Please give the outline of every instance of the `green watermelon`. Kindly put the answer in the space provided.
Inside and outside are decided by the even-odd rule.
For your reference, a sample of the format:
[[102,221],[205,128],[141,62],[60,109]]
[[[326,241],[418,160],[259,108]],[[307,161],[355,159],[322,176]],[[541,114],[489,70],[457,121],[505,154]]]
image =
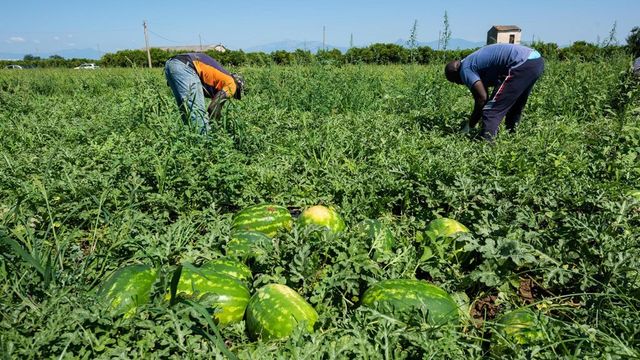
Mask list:
[[226,252],[227,256],[239,258],[245,260],[251,258],[257,258],[265,256],[269,251],[273,249],[273,244],[271,238],[261,232],[251,231],[237,231],[232,234],[230,241],[226,245]]
[[235,215],[232,221],[232,231],[255,231],[263,233],[272,238],[281,230],[290,230],[292,226],[293,221],[292,217],[287,208],[278,205],[267,204],[256,205],[246,208]]
[[374,251],[373,255],[373,259],[376,260],[383,254],[388,254],[393,252],[393,248],[395,244],[395,238],[393,234],[387,226],[379,220],[368,219],[359,223],[356,227],[356,231],[366,235],[371,242],[370,245]]
[[244,283],[250,283],[252,279],[251,269],[246,265],[233,259],[216,259],[202,265],[199,270],[206,275],[220,273],[234,278]]
[[439,218],[430,222],[428,226],[427,233],[432,237],[450,237],[455,235],[459,233],[468,233],[469,229],[462,224],[453,219],[445,218]]
[[419,309],[428,312],[427,321],[432,325],[442,325],[448,323],[456,323],[460,320],[458,306],[452,297],[444,289],[420,280],[402,279],[394,279],[378,282],[365,291],[361,301],[362,305],[376,310],[382,313],[396,318],[406,323],[416,323],[419,319]]
[[217,321],[220,326],[223,326],[241,321],[250,298],[250,293],[248,288],[244,283],[233,277],[226,274],[205,269],[199,269],[190,264],[186,263],[183,265],[176,291],[176,296],[186,298],[197,302],[213,311],[213,318]]
[[108,304],[115,315],[122,315],[129,317],[135,314],[136,307],[150,302],[150,295],[153,285],[157,278],[157,270],[147,265],[132,265],[121,268],[112,274],[99,288],[96,295]]
[[313,332],[314,325],[318,318],[318,315],[314,309],[305,299],[292,289],[285,285],[277,284],[271,284],[263,287],[256,292],[252,297],[247,308],[246,315],[246,325],[250,336],[254,339],[260,338],[267,339],[278,339],[288,337],[296,327],[298,323],[304,323],[304,328],[309,332]]
[[464,252],[464,243],[456,238],[461,234],[470,232],[468,228],[455,220],[447,218],[438,218],[429,223],[426,233],[430,241],[430,248],[425,248],[423,255],[421,260],[426,260],[436,254],[441,258],[451,262],[466,263],[470,256]]
[[546,336],[541,323],[541,319],[540,315],[535,313],[531,310],[526,308],[522,308],[506,313],[497,320],[496,329],[492,343],[492,350],[500,352],[514,345],[521,346],[542,342],[546,340]]
[[308,225],[315,225],[324,227],[333,233],[338,233],[343,231],[346,227],[344,221],[334,208],[317,205],[306,209],[303,211],[298,219],[299,223],[303,226]]

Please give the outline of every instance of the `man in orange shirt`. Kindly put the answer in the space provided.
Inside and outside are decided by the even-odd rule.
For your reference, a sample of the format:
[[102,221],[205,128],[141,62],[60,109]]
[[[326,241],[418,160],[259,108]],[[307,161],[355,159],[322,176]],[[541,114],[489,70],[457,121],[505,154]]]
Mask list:
[[[189,120],[199,129],[201,133],[206,133],[209,129],[209,118],[220,119],[223,104],[230,98],[240,99],[244,88],[244,80],[239,74],[230,73],[225,69],[214,59],[203,53],[185,53],[170,58],[165,65],[165,76],[180,109],[185,123]],[[205,97],[210,98],[211,101],[205,113]]]

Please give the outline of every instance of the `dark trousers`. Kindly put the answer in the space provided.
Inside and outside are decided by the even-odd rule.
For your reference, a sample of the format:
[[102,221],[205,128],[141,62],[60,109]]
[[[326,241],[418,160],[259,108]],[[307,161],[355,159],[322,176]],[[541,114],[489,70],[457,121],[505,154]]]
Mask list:
[[521,117],[522,111],[526,104],[529,96],[534,85],[544,71],[544,58],[540,58],[529,60],[515,68],[509,70],[508,75],[500,86],[495,89],[490,100],[483,109],[482,122],[482,137],[488,140],[492,140],[497,135],[498,129],[502,119],[506,117],[506,126],[509,131],[514,131]]

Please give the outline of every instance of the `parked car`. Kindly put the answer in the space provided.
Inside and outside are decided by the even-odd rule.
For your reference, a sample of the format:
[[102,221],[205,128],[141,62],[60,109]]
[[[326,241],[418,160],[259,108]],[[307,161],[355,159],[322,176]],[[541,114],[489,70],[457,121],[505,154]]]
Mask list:
[[75,69],[97,69],[100,67],[92,63],[84,63],[74,68]]
[[23,67],[19,65],[13,64],[11,64],[6,66],[5,65],[5,69],[23,69]]

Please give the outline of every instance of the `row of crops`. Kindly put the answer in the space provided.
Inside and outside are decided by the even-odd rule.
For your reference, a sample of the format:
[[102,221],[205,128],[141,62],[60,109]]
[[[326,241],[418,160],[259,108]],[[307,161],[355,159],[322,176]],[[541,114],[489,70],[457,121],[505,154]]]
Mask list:
[[[285,339],[298,328],[312,333],[318,316],[314,308],[294,290],[283,284],[268,284],[252,293],[252,269],[242,261],[249,263],[274,251],[273,238],[292,229],[294,221],[288,209],[273,203],[248,207],[234,216],[231,227],[232,233],[225,249],[226,257],[208,262],[197,267],[189,263],[181,264],[174,273],[165,300],[174,303],[183,301],[215,320],[215,324],[209,323],[215,330],[245,320],[248,334],[251,339]],[[469,318],[469,303],[459,297],[459,304],[445,290],[423,281],[408,279],[388,279],[375,284],[364,292],[360,304],[384,315],[395,318],[410,324],[421,318],[431,326],[458,325],[461,317]],[[112,315],[130,317],[134,315],[137,308],[150,302],[151,291],[158,278],[158,270],[148,265],[131,265],[118,270],[99,287],[96,296],[112,310]],[[524,308],[504,314],[499,322],[501,331],[495,335],[492,353],[503,356],[509,344],[524,345],[545,341],[543,330],[539,324],[541,315]],[[460,261],[468,265],[471,254],[464,251],[464,239],[459,239],[460,235],[470,232],[466,227],[453,219],[439,218],[430,222],[426,232],[430,240],[430,244],[417,244],[427,252],[444,247],[449,250],[447,257],[452,262]],[[345,230],[345,222],[334,208],[317,205],[303,211],[295,223],[299,228],[312,227],[310,236],[323,237],[328,241]],[[356,225],[356,231],[365,235],[373,260],[381,259],[393,253],[396,240],[386,224],[378,220],[368,219]]]
[[[0,73],[0,279],[0,350],[7,358],[147,358],[170,357],[225,358],[544,358],[639,358],[638,328],[640,300],[640,184],[640,110],[638,87],[628,72],[629,59],[622,57],[600,62],[550,62],[531,96],[518,134],[502,134],[492,146],[460,136],[456,130],[473,105],[466,89],[445,83],[440,66],[313,66],[240,69],[248,81],[247,97],[229,104],[222,119],[206,137],[184,126],[160,70],[112,69],[88,73],[54,70]],[[256,213],[242,217],[258,203],[280,211],[280,229]],[[451,235],[437,226],[448,218],[457,221]],[[305,220],[335,211],[333,223]]]

